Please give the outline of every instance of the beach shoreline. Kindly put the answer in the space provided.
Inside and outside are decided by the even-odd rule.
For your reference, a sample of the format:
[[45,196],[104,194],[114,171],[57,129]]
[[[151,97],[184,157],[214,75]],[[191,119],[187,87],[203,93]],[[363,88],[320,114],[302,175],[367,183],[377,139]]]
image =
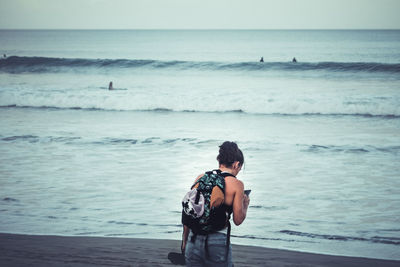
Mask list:
[[[0,233],[0,266],[20,266],[174,266],[167,258],[168,252],[179,252],[180,240],[174,240],[106,237],[62,236],[27,235]],[[233,261],[236,267],[241,266],[364,266],[400,266],[400,261],[341,256],[326,255],[250,246],[246,246],[233,244]]]

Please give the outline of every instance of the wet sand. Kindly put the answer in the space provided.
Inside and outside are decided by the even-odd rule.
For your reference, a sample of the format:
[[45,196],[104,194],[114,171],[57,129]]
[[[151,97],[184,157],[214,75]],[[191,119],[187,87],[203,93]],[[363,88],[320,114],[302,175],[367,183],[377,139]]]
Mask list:
[[[91,237],[73,237],[5,234],[0,234],[0,266],[12,267],[17,266],[175,266],[166,258],[169,252],[179,252],[180,241],[174,240],[141,239],[131,238]],[[400,261],[324,255],[248,246],[233,245],[233,259],[235,267],[246,266],[317,266],[400,266]]]

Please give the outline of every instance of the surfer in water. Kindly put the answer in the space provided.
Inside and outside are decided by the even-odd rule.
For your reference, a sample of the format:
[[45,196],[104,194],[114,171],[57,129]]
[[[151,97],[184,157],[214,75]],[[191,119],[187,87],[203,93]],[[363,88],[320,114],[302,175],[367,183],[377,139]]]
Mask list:
[[296,63],[297,61],[295,57],[292,59],[292,62]]
[[115,89],[113,88],[113,84],[112,81],[110,81],[108,89],[111,90]]
[[263,56],[262,58],[261,56],[260,62],[264,62]]

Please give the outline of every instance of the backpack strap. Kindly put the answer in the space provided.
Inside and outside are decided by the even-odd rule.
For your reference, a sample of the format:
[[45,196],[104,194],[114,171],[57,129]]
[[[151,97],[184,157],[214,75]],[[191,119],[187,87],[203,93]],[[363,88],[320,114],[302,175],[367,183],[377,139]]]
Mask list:
[[[207,173],[211,173],[214,172],[220,176],[225,177],[223,178],[229,177],[233,177],[237,179],[237,177],[232,174],[228,172],[223,172],[219,169],[215,169],[215,170],[207,172]],[[226,209],[229,215],[228,216],[228,223],[229,223],[230,217],[233,211],[233,207],[231,206],[226,206]],[[230,226],[229,224],[229,228],[228,230],[230,231]]]
[[[232,174],[228,172],[222,172],[222,171],[218,169],[215,169],[211,171],[207,171],[205,174],[205,175],[209,175],[213,173],[223,177],[228,177],[233,176],[231,177],[238,178]],[[200,177],[191,187],[191,189],[193,189],[195,185],[199,183],[199,180],[203,177]]]
[[222,172],[220,169],[216,169],[207,173],[211,173],[213,172],[221,176],[226,177],[227,177],[231,176],[235,178],[237,177],[232,174],[228,172]]

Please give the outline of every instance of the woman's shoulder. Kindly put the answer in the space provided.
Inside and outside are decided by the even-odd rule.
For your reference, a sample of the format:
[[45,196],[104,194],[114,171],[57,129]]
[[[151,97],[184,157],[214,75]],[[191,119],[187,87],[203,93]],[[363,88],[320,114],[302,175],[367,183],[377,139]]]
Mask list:
[[233,176],[228,176],[226,177],[225,178],[225,183],[230,185],[231,187],[244,188],[244,185],[242,181]]

